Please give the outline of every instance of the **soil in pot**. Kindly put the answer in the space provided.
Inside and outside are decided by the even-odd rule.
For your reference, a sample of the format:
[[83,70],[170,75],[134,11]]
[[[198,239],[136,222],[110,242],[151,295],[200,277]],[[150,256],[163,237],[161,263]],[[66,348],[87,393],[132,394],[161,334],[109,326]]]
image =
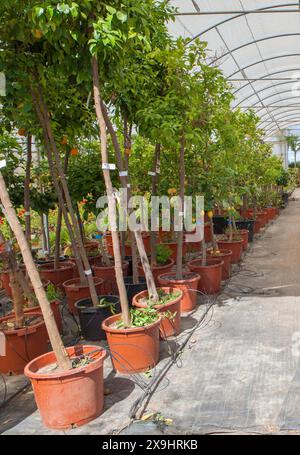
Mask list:
[[196,273],[190,272],[183,272],[183,280],[176,280],[176,273],[165,273],[158,276],[158,281],[160,286],[166,287],[170,287],[181,290],[183,293],[182,299],[180,303],[180,309],[181,313],[193,311],[195,309],[197,302],[197,296],[198,284],[201,276]]
[[73,278],[75,265],[70,261],[65,261],[59,264],[59,268],[54,269],[54,263],[45,264],[39,266],[39,271],[40,275],[43,279],[48,280],[56,286],[63,290],[62,286],[63,282]]
[[[157,312],[154,312],[153,319],[149,318],[149,324],[141,326],[134,326],[127,328],[121,327],[122,315],[120,314],[108,317],[101,325],[106,334],[108,344],[111,355],[112,362],[114,370],[122,374],[132,374],[147,371],[155,367],[159,359],[159,336],[160,318]],[[132,309],[131,314],[137,311]]]
[[77,301],[75,305],[78,313],[82,336],[86,341],[97,341],[106,339],[105,333],[101,326],[103,321],[112,315],[120,313],[121,309],[120,304],[120,300],[118,296],[108,295],[98,295],[99,303],[99,307],[93,307],[92,301],[90,298]]
[[217,293],[220,291],[222,278],[223,261],[219,259],[206,258],[206,265],[202,265],[202,259],[196,259],[189,262],[188,265],[189,270],[196,273],[200,275],[201,279],[199,280],[198,289],[201,293],[212,295]]
[[0,356],[0,373],[5,374],[22,374],[27,363],[36,357],[47,352],[48,350],[48,335],[45,324],[45,323],[39,311],[35,313],[25,314],[24,321],[24,327],[16,329],[14,323],[14,316],[12,315],[0,318],[0,330],[5,334],[6,352],[4,356]]
[[102,413],[104,401],[103,362],[106,355],[105,350],[99,347],[83,345],[67,348],[67,353],[72,360],[81,356],[85,360],[76,367],[65,372],[59,372],[56,367],[56,360],[54,352],[50,352],[34,359],[26,367],[24,373],[31,381],[36,402],[43,421],[44,425],[50,428],[57,429],[64,429],[71,428],[85,424],[96,418]]
[[[90,292],[88,284],[81,284],[80,279],[78,278],[74,278],[63,283],[63,286],[66,294],[67,302],[69,310],[72,314],[77,314],[77,311],[75,307],[75,302],[82,299],[90,297]],[[104,280],[95,276],[94,281],[97,295],[101,295],[105,294],[104,289]]]
[[[158,282],[158,276],[161,274],[166,273],[171,271],[174,265],[174,261],[173,259],[169,259],[166,264],[153,266],[151,268],[155,283],[156,285],[160,284]],[[138,271],[140,276],[145,276],[143,268],[140,262],[138,265]]]
[[227,249],[221,249],[214,253],[212,249],[209,250],[207,250],[207,255],[211,258],[213,258],[218,259],[223,261],[222,274],[222,280],[227,280],[230,278],[231,274],[231,263],[232,251]]
[[[94,275],[104,280],[104,294],[108,294],[115,295],[118,293],[118,289],[116,281],[115,270],[115,269],[114,265],[108,266],[98,264],[93,266]],[[125,261],[124,260],[122,267],[124,276],[127,276],[129,263]]]
[[134,285],[133,281],[133,277],[131,276],[126,276],[128,277],[124,277],[124,280],[127,294],[128,300],[129,305],[132,305],[132,300],[134,296],[135,295],[142,291],[147,289],[147,285],[145,277],[139,277],[139,283]]
[[220,249],[227,249],[232,251],[231,261],[232,265],[237,263],[241,260],[243,249],[243,239],[235,239],[233,238],[232,240],[226,239],[217,241],[218,247]]
[[[180,331],[181,300],[183,296],[183,291],[172,287],[166,286],[157,289],[159,295],[160,301],[153,306],[161,315],[162,317],[160,325],[160,335],[163,340],[171,336],[178,335]],[[148,289],[134,296],[132,303],[134,307],[143,308],[153,307],[148,298]]]

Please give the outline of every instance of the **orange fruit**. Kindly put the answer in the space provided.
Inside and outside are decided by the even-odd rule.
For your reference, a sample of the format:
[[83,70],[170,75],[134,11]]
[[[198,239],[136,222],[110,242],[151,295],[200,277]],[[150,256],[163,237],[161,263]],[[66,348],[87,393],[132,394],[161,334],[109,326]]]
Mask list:
[[43,35],[43,32],[39,29],[34,29],[32,32],[34,37],[38,39],[41,39]]
[[78,154],[78,149],[76,148],[72,148],[71,151],[71,155],[73,156],[77,156]]
[[26,129],[24,128],[20,128],[18,131],[19,136],[26,136]]
[[211,218],[209,219],[213,218],[213,211],[208,211],[207,214],[208,218]]
[[62,140],[61,138],[61,144],[63,145],[67,145],[68,141],[68,140],[66,136],[63,136]]

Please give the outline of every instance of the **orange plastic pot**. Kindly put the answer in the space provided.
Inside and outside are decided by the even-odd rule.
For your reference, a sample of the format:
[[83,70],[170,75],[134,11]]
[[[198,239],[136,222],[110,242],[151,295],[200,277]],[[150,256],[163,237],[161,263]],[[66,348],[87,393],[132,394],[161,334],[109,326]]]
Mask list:
[[169,287],[181,290],[183,294],[180,304],[180,312],[189,312],[194,310],[196,306],[197,302],[197,296],[198,284],[201,276],[196,273],[184,272],[183,275],[183,279],[181,280],[176,279],[176,273],[165,273],[158,276],[158,281],[160,286]]
[[241,229],[237,231],[239,232],[233,234],[233,238],[237,238],[242,237],[243,241],[242,247],[243,251],[246,251],[248,247],[249,237],[249,231],[246,229]]
[[[171,242],[169,243],[161,243],[166,246],[172,250],[172,253],[170,257],[175,263],[177,259],[177,254],[178,246],[177,242]],[[184,241],[183,243],[182,250],[183,257],[186,255],[187,251],[187,245]]]
[[263,228],[267,223],[267,213],[263,211],[259,212],[257,212],[256,217],[259,221],[260,223],[260,227]]
[[[171,336],[178,335],[180,331],[181,300],[183,296],[183,292],[184,291],[180,290],[180,295],[170,302],[166,304],[162,305],[155,305],[155,308],[162,316],[160,324],[160,335],[163,340]],[[140,300],[148,297],[148,290],[144,290],[133,297],[132,304],[133,306],[141,308],[146,308],[145,303]],[[166,286],[159,288],[166,292],[170,293],[174,291],[174,288]],[[167,314],[171,315],[171,318],[165,315]]]
[[62,284],[66,281],[73,278],[75,266],[73,262],[69,261],[66,261],[59,263],[59,266],[56,270],[54,267],[54,263],[47,264],[39,266],[39,271],[40,275],[43,279],[48,280],[56,286],[63,290]]
[[[96,266],[93,266],[94,275],[97,277],[102,278],[104,281],[104,294],[107,295],[114,295],[118,294],[118,288],[116,282],[115,270],[114,266],[94,265]],[[122,267],[123,271],[123,275],[126,276],[128,275],[128,271],[129,263],[126,261],[124,261]]]
[[[69,310],[72,314],[77,314],[77,311],[75,307],[75,302],[82,299],[91,297],[89,288],[88,284],[81,284],[79,278],[74,278],[63,283],[64,290],[65,290],[67,302]],[[104,280],[98,277],[94,277],[94,282],[96,290],[97,295],[104,295]]]
[[199,274],[201,278],[198,285],[198,290],[205,294],[215,294],[219,292],[221,287],[222,275],[223,261],[218,259],[207,258],[206,265],[202,266],[202,259],[196,259],[191,261],[187,264],[189,269],[190,270]]
[[114,327],[115,323],[122,318],[122,314],[117,314],[110,317],[103,321],[102,328],[106,333],[107,341],[112,357],[113,368],[118,372],[124,374],[131,374],[146,371],[153,368],[158,363],[159,357],[159,334],[160,318],[152,324],[144,327],[135,327],[118,329]]
[[7,296],[8,297],[12,298],[12,293],[10,285],[10,281],[9,272],[5,270],[4,272],[4,269],[1,273],[1,284],[3,289],[4,289]]
[[[106,233],[105,235],[106,245],[108,252],[110,256],[114,257],[112,238],[112,237],[111,233]],[[150,234],[148,233],[142,233],[143,242],[144,244],[145,250],[147,254],[150,254],[151,250],[151,243]],[[126,256],[130,256],[132,255],[131,246],[127,244],[125,244],[125,254]]]
[[261,224],[260,220],[258,219],[257,218],[254,222],[254,233],[257,234],[260,232]]
[[[174,264],[174,260],[173,259],[169,259],[166,265],[158,265],[151,267],[152,272],[155,283],[156,285],[160,284],[158,282],[158,277],[160,274],[170,272],[172,269]],[[144,270],[141,264],[139,262],[138,267],[139,276],[145,276]]]
[[204,226],[204,237],[206,242],[208,243],[212,241],[212,234],[211,229],[210,222],[206,222]]
[[241,260],[243,249],[243,240],[241,239],[242,240],[234,239],[230,240],[222,240],[217,242],[220,249],[227,249],[232,251],[231,261],[232,265],[237,263]]
[[[54,300],[50,302],[51,307],[56,323],[57,326],[60,332],[62,332],[62,319],[59,306],[60,308],[61,301],[59,300]],[[39,312],[38,313],[42,314],[41,308],[38,306],[35,307],[24,309],[24,313],[28,314],[35,313]]]
[[211,254],[214,252],[211,250],[207,250],[207,253],[210,258],[218,259],[222,261],[223,261],[222,272],[222,280],[226,280],[230,278],[231,274],[231,263],[232,251],[228,249],[220,249],[220,254],[215,255]]
[[[101,263],[102,258],[100,254],[99,254],[95,256],[89,256],[88,254],[88,260],[90,265],[92,266]],[[70,262],[74,264],[73,278],[78,278],[79,276],[78,268],[76,263],[76,259],[74,257],[70,257],[69,260]]]
[[91,353],[91,356],[94,360],[89,364],[63,372],[56,371],[39,373],[40,370],[56,362],[56,358],[53,351],[38,357],[26,365],[24,373],[31,381],[36,402],[44,425],[50,428],[57,429],[64,429],[71,428],[85,424],[96,418],[102,413],[104,400],[103,369],[103,362],[106,355],[106,351],[100,347],[85,345],[66,348],[70,358],[73,358]]
[[[6,351],[5,356],[0,356],[0,373],[5,374],[22,374],[27,363],[36,357],[47,352],[48,350],[48,335],[44,320],[41,321],[24,328],[4,331],[6,346]],[[0,323],[6,321],[13,320],[15,315],[10,315],[0,319]],[[29,315],[25,313],[25,318],[29,318],[31,316],[41,316],[40,312],[33,312]]]

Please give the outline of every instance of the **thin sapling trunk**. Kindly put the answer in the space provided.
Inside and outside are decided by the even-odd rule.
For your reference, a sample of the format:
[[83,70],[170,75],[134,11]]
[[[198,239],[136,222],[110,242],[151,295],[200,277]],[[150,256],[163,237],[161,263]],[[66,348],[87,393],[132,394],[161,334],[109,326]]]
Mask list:
[[181,224],[180,229],[178,234],[177,247],[177,263],[176,280],[183,280],[183,238],[184,216],[184,194],[185,188],[184,190],[185,178],[185,164],[184,160],[185,146],[185,140],[183,135],[180,140],[180,159],[179,166],[180,188],[179,194],[180,198],[181,210],[180,216]]
[[24,198],[25,220],[25,232],[26,238],[30,246],[31,243],[31,228],[30,205],[30,183],[31,175],[32,153],[32,136],[28,134],[27,139],[27,149],[26,166],[24,186]]
[[[157,192],[158,181],[158,177],[160,169],[160,162],[161,146],[162,145],[157,143],[155,146],[155,150],[152,173],[153,171],[152,180],[152,196],[156,196]],[[151,266],[155,266],[157,260],[156,256],[157,234],[152,228],[150,232],[151,252]]]

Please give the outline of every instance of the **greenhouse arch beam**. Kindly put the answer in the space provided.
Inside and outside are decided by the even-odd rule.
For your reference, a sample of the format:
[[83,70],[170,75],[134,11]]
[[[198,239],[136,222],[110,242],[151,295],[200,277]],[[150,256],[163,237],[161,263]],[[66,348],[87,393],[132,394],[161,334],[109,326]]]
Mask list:
[[243,12],[234,16],[221,21],[218,23],[213,25],[201,32],[194,36],[189,42],[190,43],[191,42],[212,30],[213,30],[221,25],[225,24],[231,21],[245,16],[254,12],[258,13],[264,11],[269,11],[275,9],[287,7],[295,6],[299,7],[299,2],[294,2],[296,3],[286,3],[278,5],[273,5],[260,8],[248,12],[246,11]]
[[278,59],[280,59],[292,57],[299,57],[300,55],[300,53],[293,53],[291,54],[286,54],[269,57],[265,59],[258,60],[248,65],[247,65],[239,70],[236,71],[228,76],[227,75],[227,79],[228,79],[241,72],[242,71],[244,71],[256,65],[265,63],[266,62]]
[[[289,84],[293,84],[297,81],[293,80],[289,80],[289,81],[282,82],[275,84],[273,84],[256,91],[256,93],[260,93],[273,88],[284,85]],[[239,103],[234,106],[235,108],[239,106],[240,106],[240,104],[249,99],[256,94],[252,93],[251,94],[244,98],[239,101]]]
[[[277,93],[273,93],[272,95],[268,95],[267,97],[263,98],[262,99],[263,102],[268,99],[276,96],[280,96],[281,94],[290,93],[291,93],[291,90],[285,90]],[[252,104],[249,108],[252,108],[256,106],[260,101],[256,101],[256,102]],[[298,98],[300,97],[300,93],[299,95],[293,96],[290,98]],[[279,99],[278,102],[283,101]]]
[[[300,115],[299,115],[291,117],[285,118],[283,118],[280,122],[279,120],[280,127],[281,129],[282,125],[286,125],[286,124],[290,123],[290,124],[296,121],[297,122],[300,124]],[[278,128],[278,126],[273,124],[272,126],[270,123],[269,127],[267,124],[265,127],[261,127],[261,128],[266,130],[267,131],[272,130]]]
[[[278,114],[292,112],[300,112],[300,106],[292,108],[283,107],[284,109],[288,109],[284,111],[279,111]],[[267,119],[268,114],[266,113],[260,117],[261,122],[262,120],[263,122],[266,117]],[[272,109],[272,114],[273,112],[275,116],[276,114],[277,116],[276,111],[283,108],[277,108],[273,110]]]
[[[296,104],[284,105],[280,106],[276,104],[273,103],[268,105],[267,107],[272,109],[274,107],[291,107],[300,106],[300,102]],[[258,110],[256,112],[257,114],[262,110],[267,108],[264,106],[259,106],[255,107],[254,105],[250,106],[241,106],[242,109],[250,109],[254,108]],[[290,101],[288,100],[293,100],[296,98],[293,96],[289,97],[286,97],[280,100],[278,100],[278,104],[280,102]]]
[[[278,123],[279,125],[281,121],[284,121],[290,119],[299,118],[300,120],[300,112],[296,113],[294,113],[283,115],[283,116],[279,118],[277,116],[276,120]],[[266,120],[260,123],[259,122],[260,128],[263,128],[262,124],[268,123],[269,124],[274,124],[274,122],[272,121]]]
[[[298,68],[294,68],[282,70],[278,70],[271,73],[266,74],[254,80],[253,81],[250,77],[250,82],[247,80],[249,79],[244,79],[242,80],[248,81],[246,84],[241,87],[237,88],[234,92],[233,90],[233,94],[235,94],[240,91],[247,87],[253,82],[267,81],[269,76],[273,76],[277,74],[291,72],[293,71],[294,72],[298,71],[300,76],[300,67]],[[297,82],[297,79],[295,78],[289,78],[290,82],[295,81],[293,82]],[[234,82],[234,80],[227,79],[229,83],[230,82]]]
[[218,57],[210,62],[210,66],[217,62],[221,59],[230,55],[234,52],[235,52],[251,45],[270,40],[280,38],[295,36],[300,36],[299,32],[295,33],[292,33],[278,34],[265,37],[250,41],[234,48],[229,51],[225,52],[224,54]]
[[281,125],[280,129],[276,128],[272,128],[265,130],[267,136],[270,136],[275,134],[281,130],[281,129],[285,129],[291,126],[296,125],[300,125],[300,119],[292,122],[287,122]]

